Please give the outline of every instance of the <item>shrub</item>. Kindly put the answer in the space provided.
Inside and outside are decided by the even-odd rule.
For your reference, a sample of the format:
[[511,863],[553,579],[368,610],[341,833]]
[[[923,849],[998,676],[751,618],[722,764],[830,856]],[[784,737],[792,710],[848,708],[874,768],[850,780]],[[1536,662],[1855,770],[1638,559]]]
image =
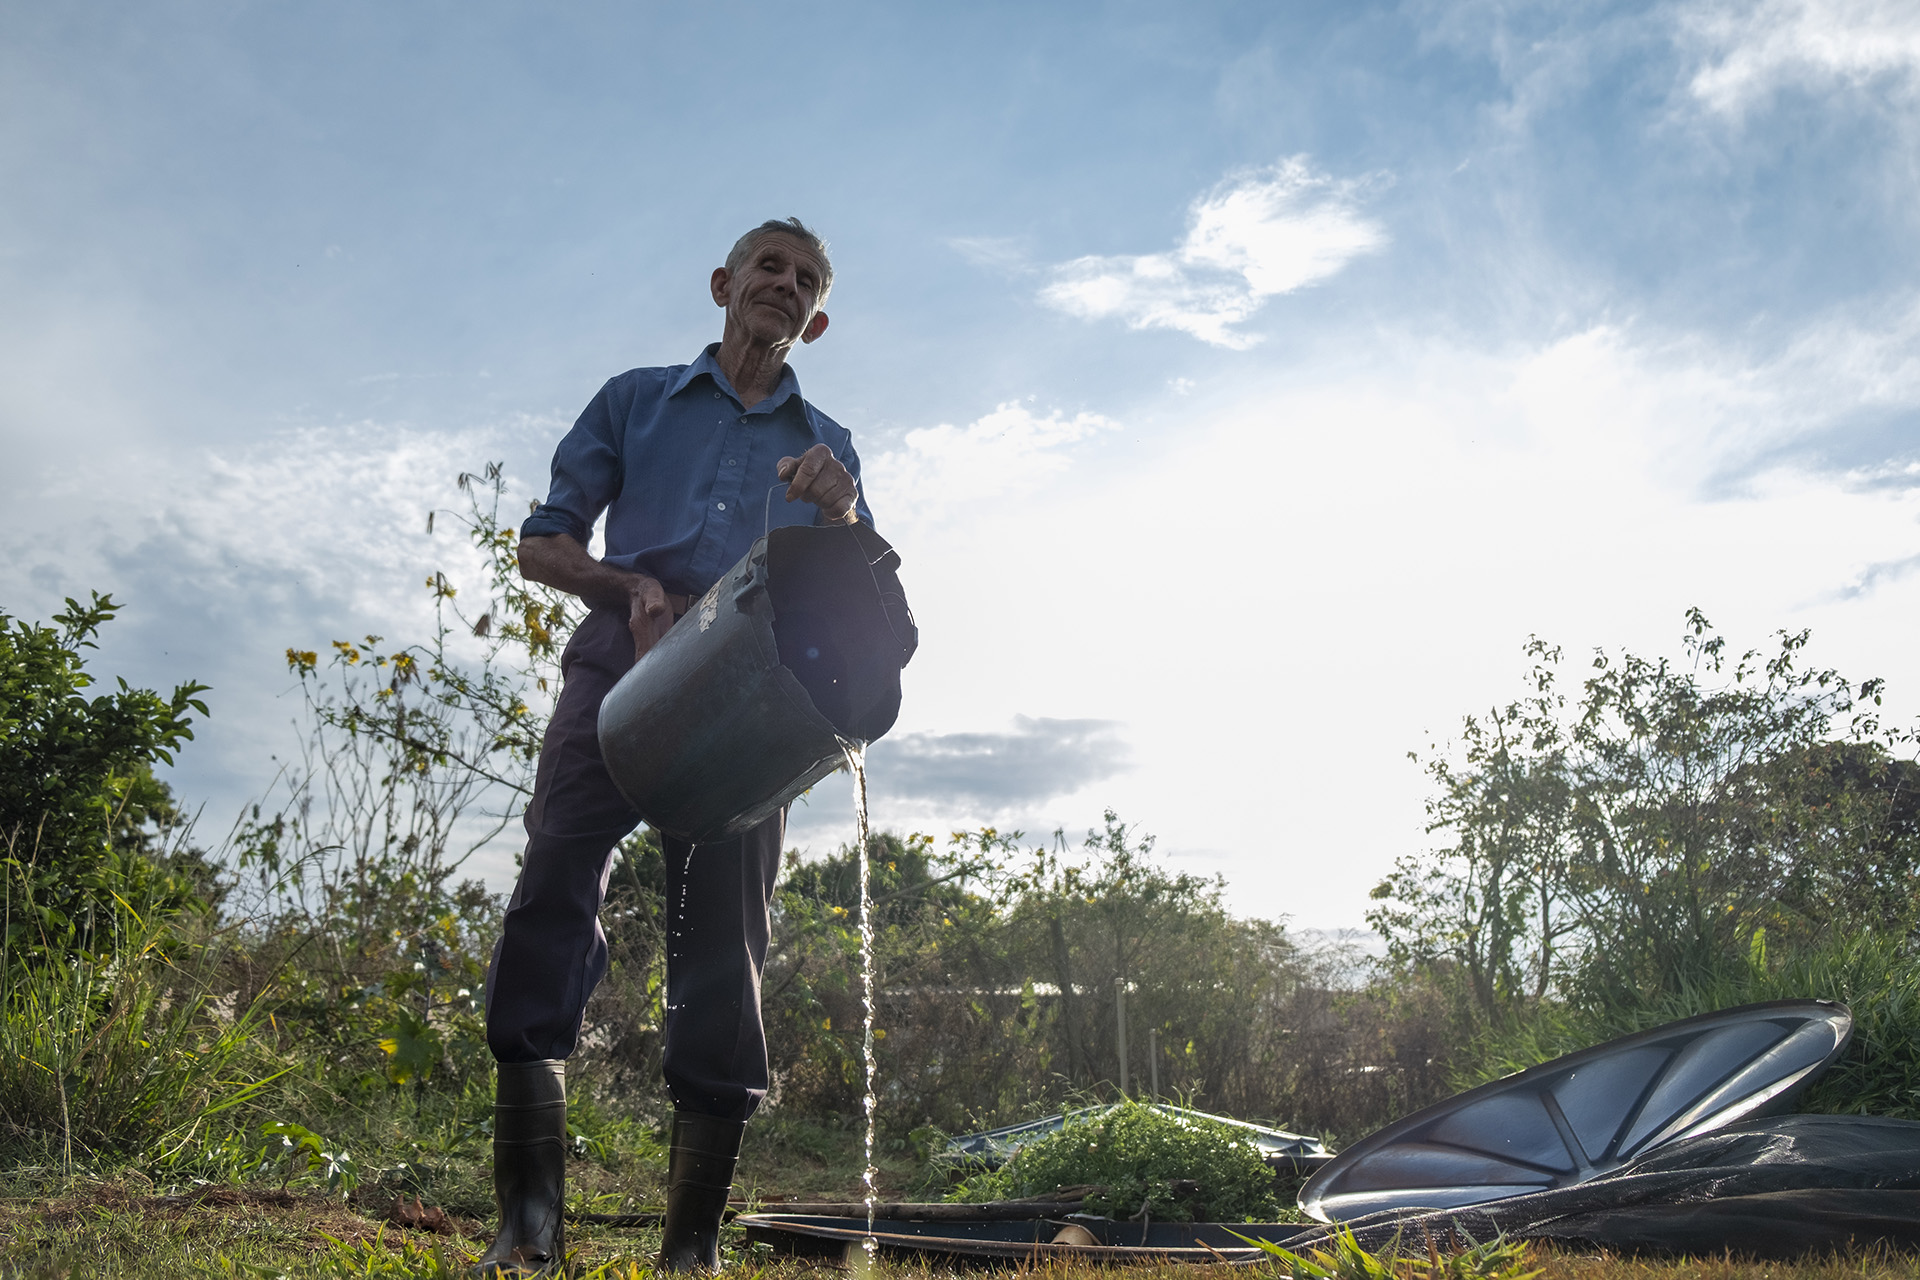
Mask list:
[[951,1198],[972,1201],[1031,1197],[1074,1186],[1092,1186],[1087,1208],[1116,1217],[1166,1220],[1252,1221],[1270,1219],[1277,1210],[1274,1175],[1257,1150],[1232,1127],[1192,1114],[1172,1114],[1142,1102],[1124,1101],[1091,1116],[1070,1119],[1060,1131],[1026,1144],[1001,1168],[966,1179]]

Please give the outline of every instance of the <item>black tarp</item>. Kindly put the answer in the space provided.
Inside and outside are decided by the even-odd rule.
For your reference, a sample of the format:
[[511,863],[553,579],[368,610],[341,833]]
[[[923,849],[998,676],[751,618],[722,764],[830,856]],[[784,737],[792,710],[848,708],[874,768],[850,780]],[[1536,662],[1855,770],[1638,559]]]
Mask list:
[[[884,1247],[924,1254],[989,1257],[1068,1256],[1137,1262],[1121,1245],[1194,1261],[1244,1258],[1225,1243],[1244,1245],[1239,1236],[1264,1237],[1302,1254],[1327,1245],[1330,1232],[1349,1228],[1364,1247],[1425,1257],[1429,1240],[1445,1252],[1501,1237],[1633,1253],[1790,1258],[1881,1244],[1920,1253],[1920,1123],[1875,1117],[1792,1115],[1744,1121],[1714,1133],[1676,1141],[1616,1171],[1579,1184],[1451,1210],[1398,1209],[1310,1230],[1282,1224],[1153,1224],[1156,1235],[1135,1223],[1105,1223],[1075,1215],[1069,1220],[1097,1227],[1091,1244],[1050,1243],[1065,1220],[1026,1212],[994,1224],[917,1220],[933,1214],[989,1206],[889,1206],[878,1227]],[[805,1218],[774,1214],[740,1221],[783,1248],[837,1248],[864,1235],[864,1218]]]
[[1883,1244],[1920,1251],[1920,1123],[1876,1117],[1792,1115],[1741,1122],[1711,1134],[1675,1141],[1624,1167],[1583,1183],[1452,1210],[1402,1209],[1378,1213],[1296,1236],[1286,1246],[1300,1252],[1325,1243],[1328,1233],[1345,1228],[1370,1250],[1387,1247],[1397,1239],[1404,1251],[1425,1254],[1429,1238],[1445,1249],[1496,1237],[1557,1242],[1629,1252],[1786,1258],[1843,1248]]

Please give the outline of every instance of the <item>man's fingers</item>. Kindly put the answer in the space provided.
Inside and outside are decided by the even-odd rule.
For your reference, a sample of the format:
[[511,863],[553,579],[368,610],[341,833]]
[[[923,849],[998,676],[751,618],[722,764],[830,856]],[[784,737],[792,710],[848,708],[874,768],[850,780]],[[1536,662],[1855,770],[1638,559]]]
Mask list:
[[647,611],[637,603],[630,617],[629,629],[634,641],[636,662],[645,655],[654,644],[656,637],[654,621]]
[[851,482],[837,475],[823,478],[814,495],[814,501],[829,520],[841,520],[852,503],[853,496]]
[[809,449],[797,462],[787,494],[787,501],[806,500],[818,506],[829,520],[844,520],[857,500],[857,487],[850,474],[825,444],[818,444]]
[[636,583],[631,598],[629,628],[634,640],[636,661],[649,651],[672,622],[671,610],[664,591],[656,580],[643,579]]
[[825,463],[831,459],[831,453],[823,443],[810,448],[800,458],[791,479],[786,497],[788,502],[813,497],[811,492]]
[[811,447],[800,457],[781,458],[776,467],[776,478],[789,481],[785,500],[789,502],[804,500],[814,503],[829,520],[846,520],[857,501],[857,488],[850,474],[824,442]]
[[829,518],[835,520],[845,520],[855,505],[858,496],[857,487],[850,473],[842,466],[836,466],[829,485],[822,499],[818,504]]

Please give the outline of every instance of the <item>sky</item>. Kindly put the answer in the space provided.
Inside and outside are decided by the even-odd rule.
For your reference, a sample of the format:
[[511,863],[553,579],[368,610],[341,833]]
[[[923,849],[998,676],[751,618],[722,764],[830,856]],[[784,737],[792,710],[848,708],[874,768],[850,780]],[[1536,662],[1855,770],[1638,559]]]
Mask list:
[[[424,638],[427,573],[461,562],[456,534],[426,532],[425,512],[458,505],[454,476],[499,460],[518,502],[542,495],[551,449],[605,378],[633,366],[686,363],[720,333],[705,281],[737,234],[767,217],[802,216],[833,244],[832,330],[793,360],[807,397],[854,433],[877,526],[897,546],[922,636],[898,726],[871,754],[875,822],[906,833],[992,825],[1074,843],[1111,808],[1181,869],[1223,877],[1234,909],[1317,930],[1357,926],[1394,859],[1427,848],[1419,754],[1445,750],[1464,718],[1519,695],[1530,635],[1566,648],[1678,656],[1685,609],[1698,605],[1738,649],[1811,627],[1813,661],[1888,681],[1894,720],[1920,707],[1920,4],[1838,0],[962,5],[179,3],[0,5],[0,486],[11,553],[0,564],[0,612],[40,620],[92,589],[123,601],[94,665],[148,687],[203,680],[211,711],[169,780],[219,830],[298,752],[300,697],[282,652],[364,634]],[[794,809],[790,841],[817,855],[851,835],[847,785],[833,780]],[[515,849],[503,838],[469,864],[504,891]]]

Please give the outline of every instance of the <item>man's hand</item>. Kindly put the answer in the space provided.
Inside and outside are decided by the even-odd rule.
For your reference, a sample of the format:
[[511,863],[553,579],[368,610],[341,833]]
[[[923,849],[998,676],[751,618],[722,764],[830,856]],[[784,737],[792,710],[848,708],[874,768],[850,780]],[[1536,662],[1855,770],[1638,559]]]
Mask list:
[[857,487],[850,473],[824,442],[814,445],[799,457],[784,457],[777,463],[777,478],[790,481],[786,496],[787,501],[805,500],[816,505],[829,522],[854,523],[858,518],[854,506],[857,496]]
[[663,587],[656,579],[609,566],[592,558],[584,547],[566,534],[523,537],[517,550],[522,576],[580,597],[592,607],[627,610],[637,660],[652,648],[674,623],[673,611]]
[[643,657],[674,623],[675,618],[664,588],[655,578],[637,574],[630,575],[629,594],[629,629],[634,640],[636,661]]

